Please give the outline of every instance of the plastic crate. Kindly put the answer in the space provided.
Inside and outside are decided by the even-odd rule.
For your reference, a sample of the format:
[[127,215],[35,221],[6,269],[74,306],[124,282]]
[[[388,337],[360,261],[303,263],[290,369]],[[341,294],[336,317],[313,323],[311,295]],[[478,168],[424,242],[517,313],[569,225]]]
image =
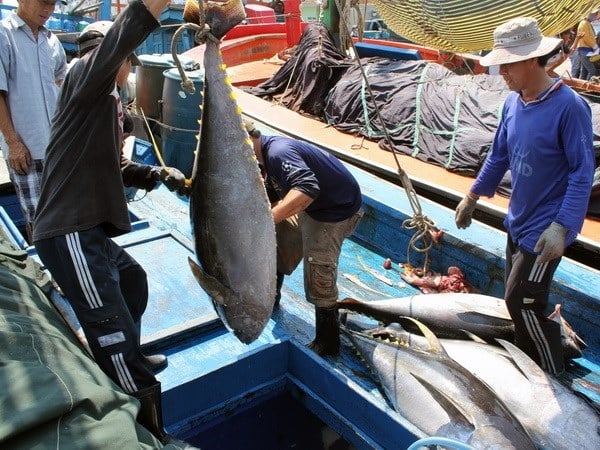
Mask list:
[[[171,53],[172,43],[173,36],[177,29],[176,27],[162,27],[151,33],[136,50],[136,54],[156,54]],[[188,50],[193,47],[193,33],[186,29],[181,35],[177,43],[177,53],[180,54]]]

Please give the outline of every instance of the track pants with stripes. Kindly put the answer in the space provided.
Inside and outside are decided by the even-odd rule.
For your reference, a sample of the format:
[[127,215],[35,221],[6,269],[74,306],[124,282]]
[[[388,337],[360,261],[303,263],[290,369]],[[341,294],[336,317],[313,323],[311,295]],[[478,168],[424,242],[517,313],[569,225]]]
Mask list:
[[63,291],[73,308],[84,331],[96,362],[105,373],[127,393],[133,393],[157,383],[155,377],[144,364],[140,348],[139,323],[147,305],[148,297],[147,277],[145,271],[127,252],[108,237],[102,227],[95,227],[88,230],[36,241],[35,246],[41,260]]
[[545,264],[536,264],[537,255],[529,252],[518,246],[509,238],[507,243],[506,254],[505,297],[509,313],[515,325],[515,344],[536,362],[542,369],[554,374],[564,371],[564,365],[560,325],[556,322],[546,317],[545,312],[548,303],[549,289],[554,273],[560,261],[560,257]]

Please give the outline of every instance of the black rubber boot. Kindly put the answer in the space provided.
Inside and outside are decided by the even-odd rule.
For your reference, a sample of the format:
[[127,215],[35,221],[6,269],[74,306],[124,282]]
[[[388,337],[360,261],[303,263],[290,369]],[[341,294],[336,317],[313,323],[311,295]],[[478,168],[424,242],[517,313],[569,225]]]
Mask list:
[[[164,369],[168,366],[168,361],[167,357],[163,354],[159,354],[147,355],[142,352],[144,359],[143,363],[150,371],[156,374]],[[141,322],[136,322],[135,325],[137,330],[138,336],[138,344],[141,340]]]
[[278,306],[280,302],[281,296],[281,289],[283,284],[284,278],[284,274],[280,272],[277,272],[276,287],[276,293],[275,302],[274,306]]
[[151,371],[156,374],[164,369],[168,366],[168,361],[167,357],[163,354],[155,354],[153,355],[143,355],[144,359],[144,365]]
[[315,308],[315,320],[316,336],[312,343],[308,347],[320,356],[338,356],[340,348],[340,330],[337,309],[336,307],[326,308]]
[[177,446],[182,449],[193,450],[197,448],[165,432],[163,424],[162,409],[161,384],[158,383],[131,394],[138,399],[141,405],[137,418],[137,422],[149,430],[163,445],[171,444]]

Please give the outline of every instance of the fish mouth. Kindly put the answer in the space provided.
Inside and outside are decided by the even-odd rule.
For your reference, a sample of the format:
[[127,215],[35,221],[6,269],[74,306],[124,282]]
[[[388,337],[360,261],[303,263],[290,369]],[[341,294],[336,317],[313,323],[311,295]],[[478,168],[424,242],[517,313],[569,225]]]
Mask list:
[[[212,301],[218,315],[225,327],[237,337],[243,344],[249,344],[256,340],[261,334],[270,318],[270,314],[266,315],[261,307],[255,306],[249,308],[247,304],[243,309],[231,307]],[[266,317],[266,320],[259,320],[258,317]]]
[[348,335],[357,334],[370,339],[387,344],[404,346],[408,345],[406,338],[407,333],[399,323],[394,323],[387,326],[382,326],[381,323],[371,318],[357,314],[350,314],[344,312],[340,314],[340,327],[341,331]]

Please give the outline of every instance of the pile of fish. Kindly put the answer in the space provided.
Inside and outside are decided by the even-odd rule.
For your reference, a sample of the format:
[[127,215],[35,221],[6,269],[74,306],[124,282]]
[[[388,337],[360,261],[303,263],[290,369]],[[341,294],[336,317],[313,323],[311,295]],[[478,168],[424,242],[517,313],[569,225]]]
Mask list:
[[[452,438],[477,448],[600,449],[600,416],[594,407],[544,371],[522,351],[512,344],[512,326],[502,300],[482,295],[456,294],[431,294],[395,299],[365,302],[349,299],[339,301],[343,325],[342,329],[369,367],[376,373],[383,390],[394,408],[426,435]],[[572,330],[565,328],[563,345],[581,354],[580,340]],[[553,318],[568,327],[557,309]],[[353,312],[372,316],[374,320]],[[379,320],[388,326],[377,326]]]

